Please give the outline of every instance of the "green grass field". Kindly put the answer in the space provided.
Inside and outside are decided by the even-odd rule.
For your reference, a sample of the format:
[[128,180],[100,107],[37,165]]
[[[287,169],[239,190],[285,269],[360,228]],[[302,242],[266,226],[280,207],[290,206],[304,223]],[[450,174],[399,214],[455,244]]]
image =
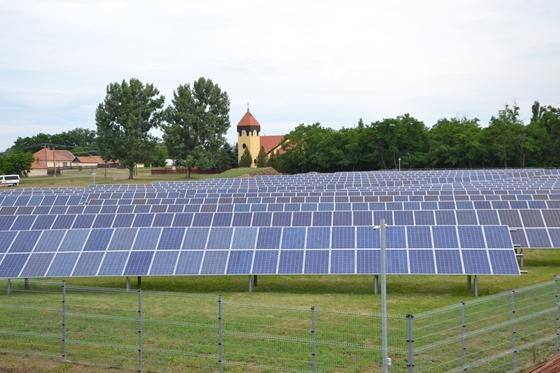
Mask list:
[[[124,169],[95,169],[95,184],[133,183],[137,184],[146,183],[151,183],[157,181],[174,181],[197,180],[208,178],[228,178],[239,177],[266,172],[270,169],[242,168],[234,168],[218,174],[199,174],[193,173],[191,179],[187,179],[185,174],[152,175],[150,168],[139,168],[137,174],[133,180],[128,180],[128,170]],[[93,183],[93,179],[92,170],[85,170],[63,170],[62,175],[55,177],[31,177],[23,178],[19,187],[60,187],[87,186]]]
[[[317,306],[320,372],[377,372],[379,368],[371,363],[379,357],[379,295],[372,295],[372,276],[261,276],[255,292],[247,293],[247,276],[229,277],[181,277],[143,278],[145,368],[149,370],[168,371],[211,372],[216,370],[217,306],[218,294],[224,298],[224,350],[227,372],[255,372],[274,371],[271,366],[287,371],[298,371],[308,369],[310,352],[310,306]],[[135,360],[137,292],[124,292],[124,278],[74,278],[67,281],[70,286],[121,288],[118,292],[99,291],[81,288],[68,290],[68,355],[70,360],[111,367],[134,368]],[[55,358],[60,355],[60,286],[43,286],[44,280],[31,280],[31,291],[16,291],[6,297],[5,282],[0,283],[0,351],[33,352]],[[393,350],[395,372],[404,367],[405,341],[404,314],[415,314],[474,299],[467,288],[465,276],[389,276],[388,283],[390,345]],[[554,250],[526,251],[525,268],[529,273],[516,277],[481,277],[479,285],[482,296],[551,280],[560,267],[560,252]],[[15,286],[21,290],[21,282]]]

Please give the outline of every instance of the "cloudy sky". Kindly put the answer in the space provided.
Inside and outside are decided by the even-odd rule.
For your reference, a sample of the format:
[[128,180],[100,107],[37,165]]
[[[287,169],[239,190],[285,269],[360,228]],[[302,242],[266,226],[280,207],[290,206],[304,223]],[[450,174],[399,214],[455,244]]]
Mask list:
[[[95,128],[94,110],[103,97],[107,83],[133,77],[155,84],[169,101],[174,88],[202,76],[211,78],[228,92],[231,102],[230,122],[235,126],[249,103],[265,134],[283,134],[299,123],[320,122],[331,127],[353,126],[361,116],[367,122],[408,112],[430,125],[443,116],[475,116],[485,122],[506,103],[516,101],[522,108],[523,118],[529,118],[531,101],[538,99],[545,104],[560,105],[560,1],[489,0],[439,1],[290,1],[160,1],[0,0],[0,150],[9,147],[17,137],[43,132],[53,133],[78,127]],[[228,139],[235,142],[235,131],[229,130]]]

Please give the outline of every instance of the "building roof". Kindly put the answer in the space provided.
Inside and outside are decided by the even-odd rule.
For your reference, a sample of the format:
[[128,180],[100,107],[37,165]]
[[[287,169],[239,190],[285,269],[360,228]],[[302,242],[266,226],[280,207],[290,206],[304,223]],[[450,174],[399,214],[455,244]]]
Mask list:
[[34,158],[44,162],[47,161],[74,161],[76,158],[73,153],[67,150],[53,150],[48,148],[44,148],[32,154]]
[[31,166],[31,169],[35,170],[40,169],[46,169],[48,168],[46,163],[43,159],[43,161],[35,159]]
[[265,153],[267,154],[271,152],[273,150],[280,145],[284,138],[284,136],[280,135],[270,135],[268,136],[260,136],[260,139],[261,147],[264,147]]
[[242,127],[247,126],[258,127],[260,130],[260,125],[258,121],[256,119],[251,113],[248,109],[244,116],[242,117],[237,126],[238,127]]
[[79,156],[77,157],[80,163],[88,163],[105,164],[104,160],[99,156],[95,155],[91,155],[89,156]]

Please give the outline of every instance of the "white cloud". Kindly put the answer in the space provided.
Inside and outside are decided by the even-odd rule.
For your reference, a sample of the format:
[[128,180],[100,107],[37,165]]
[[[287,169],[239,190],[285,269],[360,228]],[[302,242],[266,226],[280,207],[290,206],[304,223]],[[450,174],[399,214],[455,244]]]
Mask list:
[[[234,128],[249,101],[266,134],[284,133],[298,123],[318,121],[335,127],[354,125],[361,116],[367,121],[409,112],[431,125],[438,117],[458,115],[477,116],[484,122],[505,103],[516,100],[528,117],[531,101],[538,99],[547,104],[560,105],[558,67],[560,63],[560,4],[555,1],[521,1],[444,0],[379,2],[371,1],[284,1],[275,3],[262,1],[80,1],[31,0],[20,2],[0,1],[0,111],[0,149],[8,147],[17,136],[30,135],[37,131],[53,132],[78,126],[94,127],[94,109],[103,98],[107,83],[135,77],[154,83],[169,100],[174,87],[202,76],[210,77],[229,93],[231,101],[231,121]],[[234,141],[236,132],[231,128],[228,137]]]

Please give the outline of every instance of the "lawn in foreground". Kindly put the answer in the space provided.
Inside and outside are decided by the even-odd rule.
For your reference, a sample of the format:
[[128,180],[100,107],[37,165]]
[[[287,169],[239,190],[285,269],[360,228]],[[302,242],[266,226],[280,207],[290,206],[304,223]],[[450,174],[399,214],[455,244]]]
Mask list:
[[[378,371],[371,364],[379,361],[379,318],[375,315],[379,307],[380,296],[371,294],[372,276],[262,276],[254,293],[247,293],[247,276],[233,277],[187,277],[143,278],[143,299],[145,366],[148,370],[207,372],[216,371],[217,305],[218,293],[224,298],[224,349],[227,371],[238,372],[252,371],[256,372],[267,371],[266,367],[276,367],[282,370],[306,370],[310,360],[310,305],[318,308],[319,366],[321,371],[335,372]],[[94,289],[70,289],[67,296],[68,356],[73,361],[123,368],[134,368],[136,363],[136,292],[99,292]],[[52,293],[15,292],[9,296],[0,293],[0,351],[39,352],[44,356],[60,357],[61,294],[59,285],[51,288]],[[392,316],[421,312],[471,299],[464,276],[390,276],[388,284],[389,311]],[[527,252],[525,263],[529,274],[516,277],[481,277],[480,293],[485,295],[551,280],[560,267],[560,252],[555,250]],[[404,368],[406,337],[403,317],[390,319],[390,346],[396,367]],[[124,287],[124,278],[68,279],[69,284],[84,286]],[[31,289],[40,289],[46,281],[31,279]]]

